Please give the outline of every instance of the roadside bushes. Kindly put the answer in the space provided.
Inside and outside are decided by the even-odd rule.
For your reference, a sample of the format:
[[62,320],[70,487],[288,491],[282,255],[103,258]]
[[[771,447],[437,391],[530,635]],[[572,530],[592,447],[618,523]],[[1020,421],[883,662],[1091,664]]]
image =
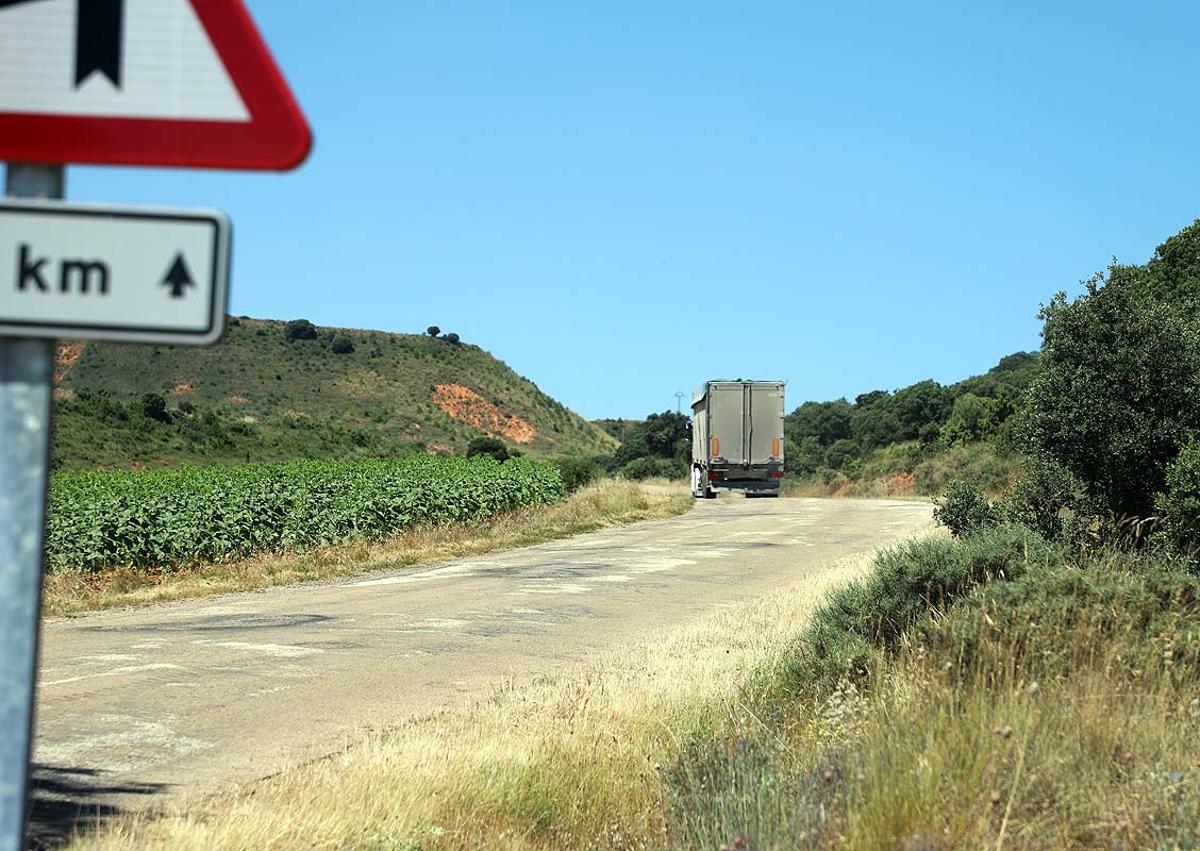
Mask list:
[[958,480],[949,485],[942,500],[936,502],[933,514],[935,521],[948,528],[953,536],[958,537],[995,523],[995,512],[992,505],[982,493],[963,480]]
[[598,461],[590,458],[568,457],[561,457],[553,460],[557,466],[566,493],[571,493],[601,478],[604,474],[604,469]]
[[1023,526],[1006,524],[988,527],[958,540],[921,539],[879,553],[868,578],[834,591],[814,615],[802,635],[792,665],[791,688],[799,692],[831,688],[844,678],[855,679],[866,674],[874,651],[893,649],[905,631],[930,615],[946,611],[948,606],[981,584],[995,579],[1010,580],[1022,575],[1032,564],[1048,563],[1058,556],[1040,535]]
[[1062,557],[1011,581],[983,585],[953,609],[954,617],[925,621],[918,632],[920,641],[935,655],[954,658],[963,676],[992,675],[998,663],[1020,670],[1026,678],[1062,678],[1097,665],[1128,680],[1173,668],[1194,678],[1200,667],[1200,581],[1171,562],[1155,556],[1109,551]]

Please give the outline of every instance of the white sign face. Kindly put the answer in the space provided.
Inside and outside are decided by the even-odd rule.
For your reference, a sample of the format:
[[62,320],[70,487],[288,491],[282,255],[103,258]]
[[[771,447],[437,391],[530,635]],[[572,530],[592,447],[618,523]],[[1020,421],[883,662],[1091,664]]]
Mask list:
[[20,202],[0,201],[0,335],[197,344],[213,343],[222,333],[228,288],[230,226],[227,218],[218,212],[103,207],[52,202]]
[[3,0],[0,4],[0,112],[81,115],[136,118],[249,121],[250,115],[190,0]]

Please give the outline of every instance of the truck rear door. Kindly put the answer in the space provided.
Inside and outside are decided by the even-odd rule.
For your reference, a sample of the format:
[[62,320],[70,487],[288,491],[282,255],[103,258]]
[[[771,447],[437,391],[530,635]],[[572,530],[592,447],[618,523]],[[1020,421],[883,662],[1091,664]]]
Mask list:
[[747,401],[747,444],[749,451],[748,463],[752,465],[764,465],[783,462],[784,385],[773,383],[755,383],[746,385]]
[[713,461],[739,465],[745,463],[745,413],[744,384],[731,382],[725,383],[715,382],[709,385],[709,454]]

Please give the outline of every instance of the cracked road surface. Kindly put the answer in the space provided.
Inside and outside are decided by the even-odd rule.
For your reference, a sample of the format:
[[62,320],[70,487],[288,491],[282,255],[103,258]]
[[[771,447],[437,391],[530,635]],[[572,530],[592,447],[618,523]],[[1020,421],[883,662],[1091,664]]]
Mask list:
[[728,497],[699,503],[680,518],[646,522],[427,568],[376,573],[347,580],[294,586],[48,622],[44,625],[35,752],[41,806],[97,814],[160,803],[167,794],[210,792],[228,783],[265,777],[286,765],[336,752],[362,732],[481,697],[506,677],[546,673],[722,605],[752,598],[812,576],[839,558],[887,544],[929,524],[931,507],[917,502],[800,499],[752,500]]

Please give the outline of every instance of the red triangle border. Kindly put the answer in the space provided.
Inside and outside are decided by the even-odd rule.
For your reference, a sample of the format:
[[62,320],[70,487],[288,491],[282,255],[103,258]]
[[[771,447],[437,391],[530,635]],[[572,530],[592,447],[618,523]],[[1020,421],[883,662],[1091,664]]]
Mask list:
[[304,162],[312,146],[312,135],[307,123],[242,0],[190,0],[252,118],[247,122],[78,116],[0,112],[0,159],[12,162],[79,163],[259,170],[290,170]]

